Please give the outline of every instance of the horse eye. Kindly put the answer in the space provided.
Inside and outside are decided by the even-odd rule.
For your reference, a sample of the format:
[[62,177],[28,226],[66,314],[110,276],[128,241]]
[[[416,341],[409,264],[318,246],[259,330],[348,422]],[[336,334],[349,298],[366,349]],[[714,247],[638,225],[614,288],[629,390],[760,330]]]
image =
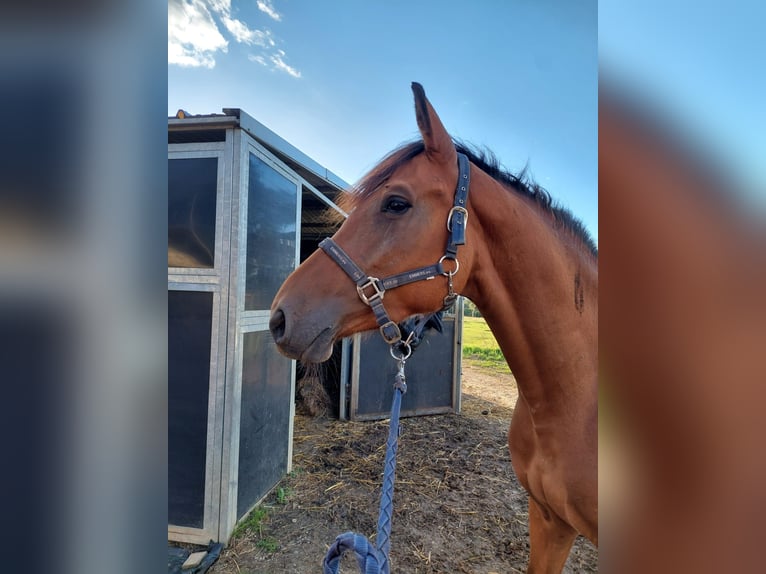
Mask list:
[[400,197],[396,196],[391,196],[385,200],[383,206],[382,211],[394,214],[402,214],[406,212],[412,205],[406,200]]

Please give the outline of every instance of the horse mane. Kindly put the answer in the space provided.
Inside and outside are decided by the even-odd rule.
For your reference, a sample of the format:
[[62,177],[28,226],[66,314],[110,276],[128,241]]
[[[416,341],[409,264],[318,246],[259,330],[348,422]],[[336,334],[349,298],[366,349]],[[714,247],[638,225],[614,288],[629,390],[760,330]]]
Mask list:
[[[579,239],[594,257],[598,258],[598,249],[595,242],[582,222],[573,215],[569,210],[558,204],[544,188],[532,180],[528,175],[526,166],[519,174],[514,174],[503,167],[493,152],[485,148],[478,148],[458,140],[453,140],[457,151],[466,155],[472,163],[506,188],[532,200],[542,211],[552,218],[555,226],[569,230],[575,237]],[[386,182],[398,168],[424,151],[425,147],[422,140],[416,140],[402,145],[391,152],[347,192],[341,197],[340,204],[341,208],[350,213],[358,202],[370,196]]]

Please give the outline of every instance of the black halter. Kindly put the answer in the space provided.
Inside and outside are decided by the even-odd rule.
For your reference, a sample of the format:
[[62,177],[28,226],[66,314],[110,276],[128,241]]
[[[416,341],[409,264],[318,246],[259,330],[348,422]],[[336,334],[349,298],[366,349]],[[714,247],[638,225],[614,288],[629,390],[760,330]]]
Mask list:
[[[383,338],[391,346],[401,341],[401,332],[397,324],[390,319],[382,303],[386,290],[422,280],[430,280],[440,275],[448,277],[448,293],[444,300],[443,309],[447,309],[453,305],[457,295],[453,290],[452,277],[460,270],[457,255],[458,245],[465,245],[465,232],[468,215],[466,207],[470,181],[470,166],[468,157],[458,152],[458,167],[459,171],[453,206],[450,210],[447,219],[447,228],[450,233],[445,253],[436,264],[419,268],[380,279],[367,275],[353,261],[331,238],[324,239],[318,246],[356,283],[358,295],[364,303],[371,307]],[[445,271],[443,262],[448,259],[455,262],[455,270]]]

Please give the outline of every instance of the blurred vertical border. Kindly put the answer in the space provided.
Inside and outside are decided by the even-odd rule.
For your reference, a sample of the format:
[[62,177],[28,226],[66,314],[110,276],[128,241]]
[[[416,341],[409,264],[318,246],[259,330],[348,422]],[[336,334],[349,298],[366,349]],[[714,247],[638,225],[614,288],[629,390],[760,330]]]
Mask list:
[[599,166],[600,360],[599,445],[600,569],[605,572],[764,572],[762,545],[766,537],[766,451],[762,446],[766,431],[766,378],[762,360],[766,342],[766,104],[766,37],[763,33],[766,5],[755,2],[626,2],[599,1]]
[[11,572],[117,573],[163,571],[166,558],[166,134],[167,9],[163,3],[148,1],[33,1],[5,3],[0,10],[0,364],[2,458],[0,571]]

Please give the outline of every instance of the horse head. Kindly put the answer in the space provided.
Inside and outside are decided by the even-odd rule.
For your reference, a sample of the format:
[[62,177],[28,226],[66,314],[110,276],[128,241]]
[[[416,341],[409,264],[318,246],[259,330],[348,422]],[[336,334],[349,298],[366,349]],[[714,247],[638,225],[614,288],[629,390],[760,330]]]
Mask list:
[[[448,290],[448,275],[454,275],[454,291],[459,293],[469,273],[471,259],[470,240],[460,254],[460,260],[443,257],[458,176],[458,155],[452,140],[419,84],[412,83],[417,123],[422,139],[393,151],[356,184],[344,199],[350,214],[332,239],[350,259],[370,277],[381,278],[440,262],[446,271],[428,280],[414,282],[385,292],[385,307],[391,320],[398,323],[416,314],[428,314],[442,309]],[[337,339],[376,328],[376,317],[358,294],[355,283],[325,251],[317,250],[288,277],[275,297],[271,309],[270,330],[281,352],[290,357],[310,362],[322,362],[330,357],[333,344]]]

